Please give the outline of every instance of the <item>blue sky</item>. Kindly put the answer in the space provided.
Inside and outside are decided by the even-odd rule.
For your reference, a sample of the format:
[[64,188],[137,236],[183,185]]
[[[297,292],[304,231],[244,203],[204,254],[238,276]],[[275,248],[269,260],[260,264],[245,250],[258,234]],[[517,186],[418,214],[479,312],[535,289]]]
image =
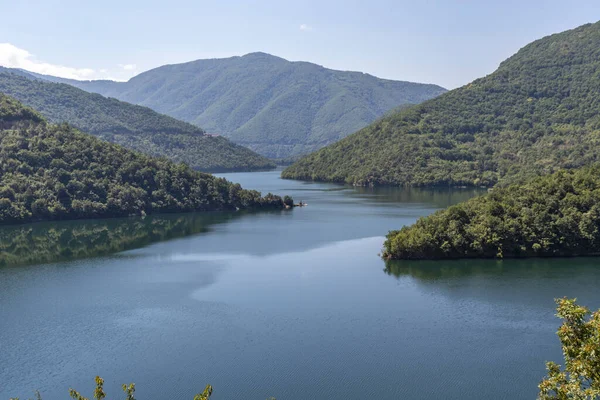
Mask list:
[[520,0],[491,1],[485,0],[406,1],[402,0],[338,1],[321,0],[201,1],[106,0],[102,1],[0,0],[2,19],[0,26],[0,65],[21,67],[76,78],[111,78],[123,80],[154,67],[202,58],[218,58],[258,51],[267,52],[291,60],[309,61],[334,69],[362,71],[384,78],[434,83],[450,88],[460,86],[493,71],[499,63],[532,40],[600,19],[600,1],[585,0]]

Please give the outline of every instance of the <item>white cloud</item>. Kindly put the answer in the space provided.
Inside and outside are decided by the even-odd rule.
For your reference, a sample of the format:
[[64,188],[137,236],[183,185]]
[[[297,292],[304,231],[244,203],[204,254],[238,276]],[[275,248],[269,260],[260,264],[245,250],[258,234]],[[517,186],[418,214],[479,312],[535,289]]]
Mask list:
[[138,67],[134,64],[118,64],[118,66],[127,71],[131,71],[136,69]]
[[80,80],[91,79],[95,73],[95,70],[90,68],[75,68],[52,64],[40,61],[33,55],[26,50],[17,47],[9,43],[0,43],[0,65],[11,68],[21,68],[32,72],[70,79],[78,79]]
[[301,24],[299,28],[300,28],[301,32],[302,31],[308,32],[313,30],[313,27],[309,25],[305,24]]
[[109,69],[103,68],[99,69],[85,68],[76,68],[47,63],[37,59],[34,55],[24,49],[19,48],[9,43],[0,43],[0,66],[12,68],[18,68],[37,73],[70,79],[82,80],[105,79],[117,81],[125,81],[135,75],[137,68],[137,64],[118,64],[119,69]]

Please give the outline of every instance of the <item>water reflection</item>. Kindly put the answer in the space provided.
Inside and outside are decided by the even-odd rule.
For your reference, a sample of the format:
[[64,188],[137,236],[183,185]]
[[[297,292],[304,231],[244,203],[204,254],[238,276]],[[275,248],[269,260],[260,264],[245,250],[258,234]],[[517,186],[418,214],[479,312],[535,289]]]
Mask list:
[[477,275],[500,275],[506,272],[507,268],[503,261],[493,260],[483,260],[478,262],[473,260],[428,261],[398,260],[386,260],[384,272],[397,278],[406,277],[410,277],[425,282],[437,281],[443,279],[467,277]]
[[384,272],[399,279],[408,279],[430,293],[440,294],[449,299],[463,300],[468,299],[491,304],[509,303],[514,307],[538,308],[553,311],[554,299],[562,297],[575,297],[591,308],[599,308],[600,304],[597,293],[597,288],[600,283],[600,258],[588,257],[584,258],[553,258],[497,260],[403,261],[386,261]]
[[240,217],[244,213],[194,213],[188,214],[166,215],[138,218],[74,221],[43,223],[4,227],[0,228],[0,266],[10,266],[36,264],[104,256],[127,250],[143,247],[153,243],[187,236],[209,231],[212,225],[227,222]]
[[[469,198],[476,194],[478,189],[449,190],[445,189],[375,188],[365,188],[326,184],[308,184],[300,182],[292,186],[287,182],[278,179],[266,182],[261,181],[243,182],[247,187],[256,187],[264,192],[289,193],[295,198],[309,203],[309,207],[286,212],[276,211],[249,213],[204,213],[152,216],[144,219],[137,218],[52,222],[0,227],[0,266],[30,265],[105,256],[176,238],[180,238],[208,231],[212,225],[237,221],[227,225],[225,234],[212,237],[203,237],[203,244],[214,250],[241,252],[263,255],[289,251],[303,251],[331,242],[383,235],[388,231],[413,222],[420,216]],[[257,179],[255,175],[247,174],[249,179]],[[253,217],[240,221],[244,215]]]
[[367,198],[375,202],[401,204],[420,203],[439,208],[444,208],[457,203],[464,201],[481,194],[486,193],[486,189],[476,188],[413,188],[409,187],[405,188],[391,187],[357,187],[352,189],[358,196]]
[[477,276],[491,278],[495,276],[510,277],[508,276],[546,279],[560,277],[566,274],[574,276],[584,273],[596,273],[600,271],[600,258],[592,257],[581,257],[579,258],[541,258],[494,260],[489,259],[479,260],[425,260],[421,261],[409,260],[386,260],[384,272],[389,275],[397,277],[409,276],[424,282],[471,277]]

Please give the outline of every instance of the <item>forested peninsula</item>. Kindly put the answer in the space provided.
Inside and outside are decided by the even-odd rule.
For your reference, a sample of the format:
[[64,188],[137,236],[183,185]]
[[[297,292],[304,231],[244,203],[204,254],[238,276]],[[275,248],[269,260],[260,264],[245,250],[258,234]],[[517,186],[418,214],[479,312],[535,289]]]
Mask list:
[[472,185],[491,187],[499,182],[510,183],[532,176],[548,174],[563,168],[578,168],[600,160],[600,113],[600,21],[535,41],[502,63],[494,73],[421,104],[404,109],[378,121],[358,132],[302,159],[283,171],[283,178],[338,182],[359,185],[459,186]]
[[574,170],[562,170],[552,174],[531,179],[524,183],[494,189],[489,193],[455,205],[420,219],[413,225],[388,233],[382,256],[389,259],[447,259],[470,258],[499,258],[600,255],[600,165]]
[[0,93],[0,224],[10,224],[34,221],[88,218],[100,218],[161,213],[247,209],[284,208],[281,197],[270,194],[263,197],[259,192],[242,189],[239,184],[196,171],[184,164],[176,164],[166,159],[147,156],[101,140],[81,132],[67,124],[54,125],[47,122],[41,115],[8,96]]

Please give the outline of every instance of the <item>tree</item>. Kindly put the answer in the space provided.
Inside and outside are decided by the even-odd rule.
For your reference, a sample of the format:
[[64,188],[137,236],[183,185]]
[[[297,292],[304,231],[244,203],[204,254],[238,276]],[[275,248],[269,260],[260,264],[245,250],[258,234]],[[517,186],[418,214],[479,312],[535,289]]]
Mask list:
[[547,362],[548,375],[539,385],[539,400],[568,400],[572,399],[583,400],[600,399],[600,310],[591,314],[587,308],[576,304],[576,299],[557,299],[557,316],[563,319],[563,323],[557,333],[561,342],[565,361],[564,369],[554,362]]
[[286,206],[291,207],[293,207],[294,203],[293,198],[287,195],[285,196],[284,197],[283,202]]

